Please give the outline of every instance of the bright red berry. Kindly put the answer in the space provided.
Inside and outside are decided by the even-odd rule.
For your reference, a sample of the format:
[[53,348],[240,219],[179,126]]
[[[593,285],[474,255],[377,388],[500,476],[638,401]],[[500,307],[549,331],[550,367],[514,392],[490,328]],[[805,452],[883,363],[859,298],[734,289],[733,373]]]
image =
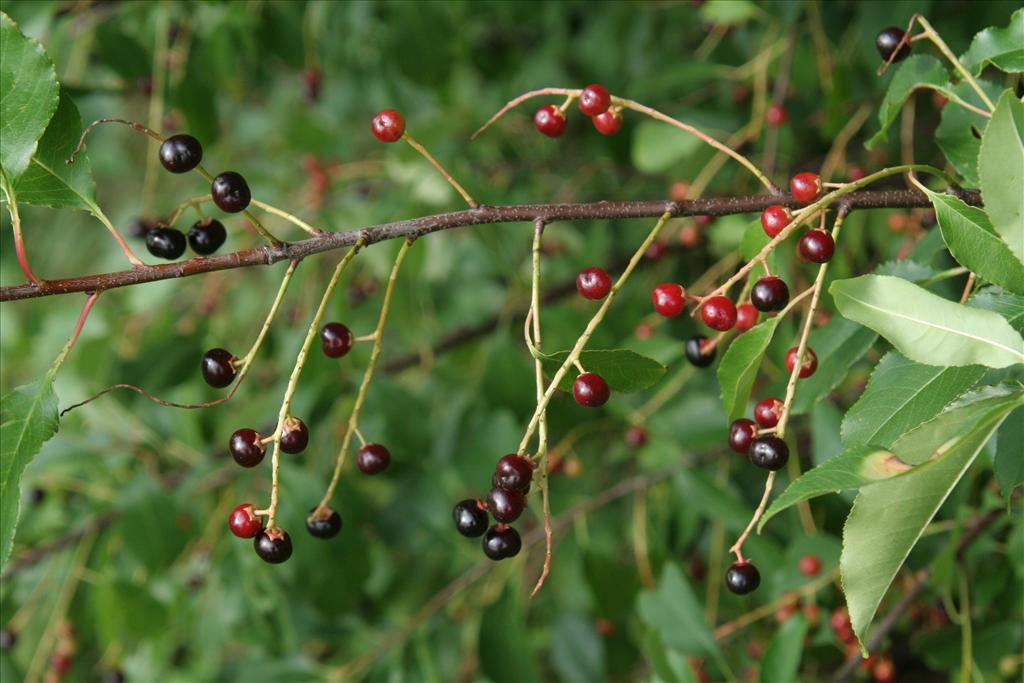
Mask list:
[[770,237],[774,238],[792,221],[792,213],[785,207],[781,205],[773,205],[766,208],[762,213],[761,222],[764,232]]
[[788,113],[784,106],[773,104],[767,108],[766,115],[766,122],[773,127],[780,127],[788,120]]
[[791,180],[790,188],[793,195],[796,200],[804,204],[809,204],[818,198],[822,189],[821,180],[817,174],[808,172],[797,173]]
[[243,503],[235,508],[231,513],[229,517],[228,524],[231,533],[240,538],[254,538],[263,528],[263,524],[261,518],[254,514],[254,505],[247,503]]
[[612,284],[611,279],[606,271],[598,267],[592,267],[583,270],[578,275],[576,281],[576,286],[579,293],[584,297],[591,300],[599,300],[605,298],[611,289]]
[[752,304],[741,304],[737,309],[736,329],[741,332],[749,330],[757,324],[759,315],[757,310]]
[[754,416],[755,420],[761,427],[768,428],[775,427],[778,423],[782,413],[783,403],[776,398],[767,398],[756,404],[754,411]]
[[799,562],[799,570],[801,574],[807,577],[812,577],[817,575],[821,571],[822,564],[819,558],[814,555],[804,555]]
[[586,407],[599,407],[605,404],[610,397],[610,388],[603,378],[596,373],[586,372],[578,376],[573,385],[573,392],[574,398],[579,405]]
[[805,261],[821,264],[830,261],[834,253],[835,243],[830,233],[824,230],[814,229],[803,234],[798,243],[798,256]]
[[595,127],[598,131],[604,135],[609,136],[613,135],[619,131],[623,122],[623,118],[620,113],[612,110],[608,110],[595,116],[592,120]]
[[[803,359],[799,373],[799,378],[804,378],[809,377],[814,374],[818,365],[818,361],[815,352],[810,347],[806,347],[804,352]],[[789,372],[792,373],[797,361],[798,347],[792,347],[787,353],[785,359],[785,364]]]
[[652,302],[657,313],[665,317],[674,317],[680,314],[684,309],[686,304],[685,291],[681,285],[673,283],[662,283],[655,287],[652,292]]
[[582,112],[588,116],[594,117],[608,110],[611,103],[611,97],[607,89],[603,86],[599,84],[591,84],[582,90],[579,100],[579,107]]
[[566,125],[566,118],[559,108],[554,105],[544,105],[537,109],[534,118],[534,124],[536,129],[541,133],[549,137],[554,138],[560,137],[564,132]]
[[728,442],[731,449],[740,454],[747,454],[751,443],[756,434],[757,430],[755,423],[749,419],[741,418],[732,422],[730,426]]
[[705,300],[701,307],[701,316],[703,321],[708,327],[720,331],[727,331],[735,325],[737,317],[737,313],[734,303],[726,296],[714,296]]
[[401,139],[405,131],[405,120],[401,113],[393,109],[384,109],[377,113],[373,118],[371,124],[371,129],[374,135],[379,141],[387,143],[392,143]]

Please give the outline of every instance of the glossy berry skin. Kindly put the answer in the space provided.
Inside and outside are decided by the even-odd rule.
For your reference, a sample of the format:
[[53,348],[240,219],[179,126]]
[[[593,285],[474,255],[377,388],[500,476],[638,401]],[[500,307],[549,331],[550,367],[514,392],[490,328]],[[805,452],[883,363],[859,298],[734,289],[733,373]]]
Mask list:
[[233,364],[234,358],[230,352],[221,348],[215,348],[206,352],[201,359],[201,373],[207,384],[215,388],[225,388],[235,380],[236,372]]
[[314,537],[322,539],[329,539],[334,537],[341,531],[343,524],[340,514],[336,511],[330,508],[324,508],[314,507],[310,511],[306,519],[306,530]]
[[190,229],[188,235],[188,242],[193,251],[197,254],[205,256],[215,253],[226,241],[226,230],[223,224],[214,218],[197,221]]
[[745,595],[751,593],[759,587],[760,583],[760,574],[756,568],[752,563],[743,561],[733,563],[726,573],[725,581],[728,589],[733,593],[739,595]]
[[257,555],[265,561],[271,564],[279,564],[285,562],[291,557],[293,549],[290,537],[285,531],[279,528],[262,530],[254,539],[254,548]]
[[822,565],[820,559],[814,555],[805,555],[799,560],[798,567],[801,574],[807,577],[811,577],[815,576],[820,572]]
[[808,204],[817,199],[820,194],[822,188],[820,178],[816,173],[804,172],[794,175],[791,180],[790,188],[793,195],[796,200],[804,204]]
[[731,449],[740,454],[746,455],[753,440],[756,434],[757,429],[755,423],[749,419],[741,418],[732,422],[730,426],[728,442]]
[[741,332],[747,331],[756,325],[758,321],[759,314],[756,308],[750,304],[741,304],[737,309],[736,329]]
[[789,209],[781,205],[773,205],[768,207],[762,212],[761,219],[762,228],[768,236],[774,238],[792,221],[792,214]]
[[623,118],[619,112],[608,110],[594,117],[592,121],[596,129],[602,134],[606,136],[610,136],[616,134],[621,128],[623,122]]
[[690,363],[697,367],[707,367],[713,363],[717,352],[717,348],[712,349],[710,352],[705,351],[705,347],[708,340],[705,336],[699,335],[687,340],[685,344],[685,354]]
[[560,137],[563,134],[566,127],[566,119],[564,115],[558,107],[554,105],[544,105],[537,110],[534,116],[534,125],[537,131],[549,137],[554,138]]
[[184,253],[187,241],[184,234],[175,228],[160,226],[149,231],[146,235],[146,245],[149,253],[156,257],[168,260],[174,260],[180,257]]
[[482,544],[485,555],[490,559],[496,561],[513,557],[520,552],[522,544],[520,536],[514,528],[499,524],[489,528],[484,535]]
[[488,527],[488,516],[486,510],[478,500],[467,499],[457,503],[453,510],[453,519],[456,529],[464,537],[480,537],[485,533]]
[[367,443],[360,448],[357,455],[357,466],[364,474],[371,475],[375,475],[380,473],[387,469],[390,463],[391,457],[390,453],[387,448],[382,445],[373,443]]
[[905,33],[902,29],[895,27],[888,27],[880,32],[876,38],[876,47],[883,60],[887,61],[892,57],[892,62],[898,62],[906,58],[911,53],[911,45],[907,43],[901,46],[896,53],[897,48],[904,37]]
[[529,489],[532,479],[534,466],[529,458],[516,454],[510,454],[500,458],[496,465],[493,483],[497,486],[509,490],[525,492]]
[[341,323],[335,322],[331,322],[324,325],[320,332],[321,345],[324,353],[331,358],[340,358],[346,355],[351,349],[354,343],[354,339],[353,335],[348,327]]
[[789,449],[784,440],[774,435],[756,436],[752,443],[748,455],[751,462],[758,467],[774,471],[784,467],[789,458]]
[[737,313],[734,303],[726,296],[714,296],[705,300],[701,307],[701,316],[704,323],[709,327],[718,331],[727,331],[735,325],[737,317]]
[[168,137],[164,140],[159,149],[160,160],[165,169],[173,173],[185,173],[197,167],[202,159],[202,148],[198,140],[193,136],[181,134]]
[[243,176],[234,171],[227,171],[216,176],[211,184],[211,193],[214,203],[223,211],[230,213],[237,213],[246,209],[251,201],[251,191]]
[[775,276],[767,276],[757,281],[752,289],[750,296],[752,305],[758,310],[764,312],[781,311],[789,302],[789,288],[783,280]]
[[768,398],[757,403],[754,409],[754,416],[755,420],[761,427],[768,428],[776,426],[781,416],[783,406],[782,402],[775,398]]
[[578,275],[576,281],[576,287],[582,297],[592,300],[599,300],[607,296],[611,289],[612,285],[611,279],[606,271],[598,267],[592,267],[582,270]]
[[663,283],[656,286],[652,291],[651,299],[656,312],[665,317],[674,317],[680,314],[684,309],[686,304],[685,291],[682,286],[674,283]]
[[254,467],[261,462],[265,454],[265,446],[261,442],[261,437],[255,430],[244,428],[233,432],[229,442],[229,450],[236,463],[243,467],[249,468]]
[[294,417],[290,417],[285,421],[284,430],[281,436],[280,443],[281,450],[289,454],[298,454],[305,450],[309,441],[309,430],[302,420]]
[[767,108],[766,115],[766,121],[769,126],[776,127],[781,127],[788,119],[788,112],[782,105],[772,104]]
[[606,111],[611,104],[611,98],[607,89],[603,86],[599,84],[592,84],[583,89],[579,98],[578,102],[580,110],[587,116],[594,117]]
[[401,113],[392,109],[384,109],[377,113],[373,118],[371,122],[371,129],[375,137],[380,141],[386,143],[394,143],[401,139],[405,131],[405,120]]
[[809,231],[802,235],[798,243],[798,255],[805,261],[820,264],[830,261],[834,253],[835,243],[830,233],[823,230],[815,229]]
[[578,404],[585,407],[599,407],[605,404],[610,398],[610,389],[604,379],[595,373],[586,372],[578,376],[573,385],[573,396]]
[[263,528],[262,519],[254,514],[254,506],[248,503],[244,503],[236,507],[229,516],[228,525],[231,533],[240,538],[254,538]]
[[490,489],[486,501],[486,506],[496,521],[503,523],[509,523],[515,521],[521,514],[526,506],[526,499],[520,491],[511,491],[498,487]]
[[[810,347],[806,347],[804,353],[803,362],[800,369],[798,377],[802,379],[812,376],[818,367],[818,361],[815,352]],[[787,369],[791,374],[796,364],[798,352],[798,347],[792,347],[787,353],[785,359],[785,364]]]

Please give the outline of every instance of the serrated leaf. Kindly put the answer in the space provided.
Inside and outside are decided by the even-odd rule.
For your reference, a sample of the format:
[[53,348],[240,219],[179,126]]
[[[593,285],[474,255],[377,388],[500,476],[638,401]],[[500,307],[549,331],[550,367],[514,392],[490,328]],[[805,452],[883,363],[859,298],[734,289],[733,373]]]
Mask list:
[[837,308],[844,317],[860,323],[878,332],[907,357],[920,363],[949,366],[980,365],[999,368],[1024,362],[1024,339],[998,314],[954,303],[904,280],[888,276],[865,275],[857,278],[833,282],[829,289]]
[[[978,165],[985,210],[996,233],[1000,234],[1016,259],[1019,268],[1024,260],[1024,175],[1024,104],[1017,99],[1012,91],[1007,90],[1002,95],[982,138]],[[990,281],[1021,293],[1020,288],[1007,285],[991,278],[985,277]],[[1024,9],[1015,14],[1024,24]]]
[[908,359],[895,351],[890,351],[878,363],[863,394],[844,416],[841,429],[842,443],[848,448],[869,444],[875,444],[888,447],[905,432],[937,415],[948,405],[977,383],[986,372],[982,366],[944,367],[919,364]]
[[961,63],[976,76],[990,63],[1005,72],[1018,73],[1024,71],[1024,9],[1019,9],[1011,15],[1010,22],[1006,28],[991,27],[984,29],[975,35],[968,49],[960,58]]
[[[975,188],[980,186],[978,171],[978,158],[981,146],[981,136],[988,124],[990,119],[961,106],[943,106],[939,127],[935,131],[935,141],[953,167],[963,180],[962,186]],[[963,100],[985,111],[986,105],[968,83],[960,82],[951,89]],[[988,81],[980,80],[979,84],[981,88],[992,101],[997,100],[1001,91],[1000,87]]]
[[26,467],[40,450],[43,444],[58,431],[58,405],[52,377],[48,376],[38,382],[17,387],[0,400],[0,568],[5,565],[10,553],[20,510],[21,491],[20,487],[21,477]]
[[1009,415],[1000,428],[997,434],[997,447],[994,465],[995,474],[1003,497],[1008,499],[1015,488],[1024,483],[1024,420],[1024,408],[1018,408]]
[[1019,332],[1024,332],[1024,296],[1015,295],[992,287],[987,287],[975,293],[968,301],[967,306],[993,311],[1004,317],[1011,326]]
[[717,372],[723,405],[731,421],[743,416],[750,398],[751,391],[765,352],[771,341],[779,320],[776,316],[763,321],[737,337],[729,346],[718,367]]
[[656,590],[642,592],[638,597],[637,611],[642,621],[659,632],[665,645],[684,654],[698,656],[720,656],[720,652],[711,630],[705,620],[703,608],[685,577],[674,563],[666,562]]
[[798,614],[784,622],[775,632],[765,651],[761,664],[759,680],[763,683],[778,683],[784,681],[796,681],[804,648],[804,640],[808,630],[808,624],[803,615]]
[[54,65],[39,42],[23,35],[17,25],[7,14],[0,12],[0,169],[12,185],[27,168],[39,141],[56,109],[58,101],[58,84]]
[[[637,392],[648,388],[660,380],[666,371],[666,367],[657,361],[627,349],[613,350],[584,350],[580,356],[580,362],[586,371],[595,373],[601,376],[613,391],[625,393]],[[554,375],[568,356],[569,351],[562,351],[552,354],[541,354],[541,359],[544,370],[549,376]],[[559,385],[562,390],[571,392],[575,376],[566,373]]]
[[860,359],[876,341],[878,336],[874,331],[863,326],[841,317],[835,317],[824,326],[812,331],[808,339],[808,345],[814,350],[820,362],[815,373],[809,377],[798,382],[793,403],[794,415],[810,411],[819,401],[830,393],[846,376],[850,367]]
[[902,62],[894,73],[878,111],[880,130],[864,145],[869,149],[886,142],[888,129],[896,119],[903,105],[917,88],[929,88],[936,89],[950,96],[949,76],[945,66],[937,59],[925,53],[911,56]]

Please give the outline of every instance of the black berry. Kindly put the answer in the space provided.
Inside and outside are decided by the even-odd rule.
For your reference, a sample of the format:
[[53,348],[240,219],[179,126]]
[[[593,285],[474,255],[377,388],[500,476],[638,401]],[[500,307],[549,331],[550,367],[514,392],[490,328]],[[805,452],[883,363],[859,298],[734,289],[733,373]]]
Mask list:
[[390,453],[387,448],[382,445],[373,443],[369,443],[364,445],[359,449],[356,462],[359,469],[364,473],[368,475],[375,475],[387,469],[390,463],[391,457]]
[[292,554],[292,544],[289,534],[280,528],[262,530],[254,539],[254,548],[257,555],[266,562],[273,564],[279,564],[288,560]]
[[697,367],[706,367],[713,363],[717,352],[716,348],[706,351],[708,340],[705,336],[699,335],[687,340],[685,344],[685,354],[690,363]]
[[331,358],[340,358],[346,355],[351,349],[354,343],[354,338],[349,328],[341,323],[333,322],[329,322],[321,329],[320,336],[322,348],[325,354]]
[[281,437],[281,450],[290,454],[297,454],[302,452],[307,447],[309,440],[309,432],[307,427],[302,420],[294,417],[290,417],[285,420],[284,427]]
[[740,454],[747,454],[753,439],[756,433],[756,426],[754,422],[748,419],[742,418],[734,421],[730,426],[728,442],[731,449]]
[[306,526],[307,530],[312,536],[322,539],[328,539],[332,538],[338,534],[342,527],[342,520],[340,514],[336,511],[330,508],[313,507],[310,511],[306,519]]
[[188,242],[193,251],[200,255],[206,256],[214,253],[223,245],[226,239],[226,231],[224,225],[216,219],[208,218],[197,222],[192,226],[188,234]]
[[751,303],[760,311],[765,312],[778,311],[784,309],[789,300],[789,291],[785,282],[776,276],[768,276],[756,281],[750,295]]
[[184,234],[175,228],[162,226],[151,229],[146,235],[146,245],[148,250],[153,256],[169,260],[174,260],[182,256],[186,247],[186,239]]
[[484,534],[488,527],[488,515],[481,502],[473,499],[467,499],[457,503],[453,510],[453,521],[458,532],[465,537],[478,537]]
[[493,526],[486,531],[482,544],[485,555],[490,559],[496,561],[516,556],[521,549],[522,544],[520,536],[516,530],[503,524]]
[[573,392],[574,398],[579,405],[586,407],[599,407],[605,404],[610,396],[610,390],[604,379],[595,373],[586,372],[578,376],[573,385]]
[[756,568],[752,563],[745,561],[738,561],[731,565],[727,571],[725,579],[727,588],[733,593],[739,595],[744,595],[752,592],[757,589],[760,584],[760,574]]
[[214,203],[222,210],[228,213],[237,213],[246,209],[251,201],[251,192],[243,176],[233,171],[227,171],[215,177],[211,185],[211,193]]
[[244,503],[236,507],[229,515],[228,525],[231,533],[240,538],[254,538],[263,528],[263,524],[261,518],[254,514],[254,506],[248,503]]
[[902,29],[895,27],[888,27],[880,32],[876,38],[876,47],[883,60],[889,61],[891,56],[893,62],[901,61],[907,57],[911,51],[911,47],[909,43],[900,44],[906,34]]
[[487,497],[486,505],[491,514],[498,522],[509,523],[515,521],[522,513],[526,505],[525,497],[518,491],[511,491],[498,487],[491,489]]
[[265,447],[261,440],[261,436],[254,430],[247,428],[242,428],[233,433],[229,442],[229,450],[236,463],[247,468],[256,466],[261,462],[265,454]]
[[524,492],[528,490],[532,481],[533,469],[533,463],[529,458],[516,454],[509,454],[501,458],[497,463],[493,481],[494,485],[509,490]]
[[201,359],[201,370],[204,380],[211,386],[217,388],[225,388],[235,380],[236,372],[233,363],[235,359],[231,353],[221,348],[215,348],[206,352]]
[[197,167],[202,159],[202,148],[198,140],[190,135],[178,134],[165,139],[159,148],[159,155],[162,165],[169,171],[173,173],[185,173]]
[[779,470],[788,462],[789,450],[784,440],[774,435],[766,435],[753,438],[748,454],[751,463],[759,467],[770,470]]

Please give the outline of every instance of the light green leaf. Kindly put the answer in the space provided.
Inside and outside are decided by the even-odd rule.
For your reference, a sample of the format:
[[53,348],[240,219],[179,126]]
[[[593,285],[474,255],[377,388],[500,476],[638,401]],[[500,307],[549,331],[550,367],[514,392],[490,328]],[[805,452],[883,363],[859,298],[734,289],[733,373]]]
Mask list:
[[[981,137],[990,119],[964,107],[947,105],[943,107],[939,126],[935,131],[935,141],[963,181],[962,186],[976,188],[980,186],[978,171],[978,158],[981,147]],[[952,87],[953,91],[963,100],[985,111],[987,107],[968,83],[962,82]],[[992,101],[997,101],[1001,91],[1000,87],[988,81],[980,80],[979,84],[981,88]]]
[[956,97],[950,90],[948,71],[938,59],[926,54],[912,55],[901,63],[894,73],[878,112],[880,130],[865,143],[868,150],[887,141],[887,131],[897,117],[905,102],[917,88],[930,88],[938,90],[948,97]]
[[761,664],[759,680],[763,683],[779,683],[785,681],[797,681],[799,668],[804,647],[804,640],[808,630],[808,624],[805,618],[798,614],[784,622],[775,632],[766,650]]
[[995,312],[1005,318],[1013,328],[1019,332],[1024,332],[1024,296],[1015,295],[992,287],[987,287],[975,293],[968,301],[966,305]]
[[705,620],[703,608],[683,574],[674,563],[668,562],[665,566],[656,590],[642,592],[638,597],[638,612],[642,621],[659,632],[665,645],[687,655],[720,657],[720,652],[710,628]]
[[[744,261],[748,261],[756,257],[760,252],[771,240],[764,231],[759,218],[748,225],[743,234],[740,245],[740,253]],[[769,269],[773,272],[777,271],[778,267],[776,250],[773,249],[766,257]]]
[[723,405],[731,421],[743,416],[750,398],[751,391],[764,355],[778,324],[778,318],[774,317],[763,321],[738,337],[730,344],[719,365],[717,371]]
[[14,183],[26,169],[39,141],[57,107],[58,97],[58,84],[54,65],[39,42],[23,35],[17,25],[7,14],[0,12],[0,169],[10,182]]
[[0,567],[5,565],[10,553],[20,510],[21,491],[20,484],[22,473],[44,444],[58,431],[57,395],[54,391],[52,377],[48,376],[39,382],[18,387],[0,399]]
[[[653,359],[625,349],[613,350],[584,350],[580,356],[580,361],[586,371],[598,374],[605,380],[613,391],[625,393],[637,392],[648,388],[660,380],[666,371],[666,367]],[[568,357],[569,351],[562,351],[552,354],[540,354],[544,371],[553,376]],[[559,385],[562,390],[571,392],[575,376],[566,373]]]
[[702,144],[698,138],[681,134],[679,130],[656,121],[642,121],[635,128],[631,147],[633,163],[640,172],[651,173],[663,173],[698,150]]
[[[1016,256],[1018,267],[1024,259],[1024,167],[1024,104],[1017,99],[1012,91],[1007,90],[1002,95],[982,138],[978,166],[985,209],[995,230],[1009,246],[1011,253]],[[991,278],[985,279],[1021,293],[1019,288],[1011,287]],[[1015,14],[1024,22],[1024,11],[1019,11]]]
[[847,375],[849,368],[861,358],[871,347],[877,339],[877,333],[863,326],[841,317],[835,317],[823,327],[813,330],[809,336],[808,345],[814,349],[819,360],[819,366],[813,375],[798,382],[793,403],[794,414],[806,413],[833,390]]
[[920,363],[951,366],[979,364],[988,367],[1000,368],[1024,362],[1024,341],[1005,319],[994,313],[954,303],[904,280],[888,276],[865,275],[857,278],[832,282],[829,290],[841,315],[877,331],[907,357]]
[[1019,408],[1010,414],[999,430],[997,437],[997,448],[994,466],[996,478],[1004,498],[1008,499],[1015,488],[1024,482],[1024,431],[1024,408]]
[[987,64],[992,64],[1004,72],[1017,73],[1024,71],[1024,9],[1019,9],[1012,14],[1009,25],[1005,28],[989,27],[977,33],[968,49],[960,58],[961,63],[975,75],[980,74]]
[[701,14],[707,21],[715,25],[734,26],[752,19],[762,13],[755,3],[748,0],[710,0],[702,5]]

